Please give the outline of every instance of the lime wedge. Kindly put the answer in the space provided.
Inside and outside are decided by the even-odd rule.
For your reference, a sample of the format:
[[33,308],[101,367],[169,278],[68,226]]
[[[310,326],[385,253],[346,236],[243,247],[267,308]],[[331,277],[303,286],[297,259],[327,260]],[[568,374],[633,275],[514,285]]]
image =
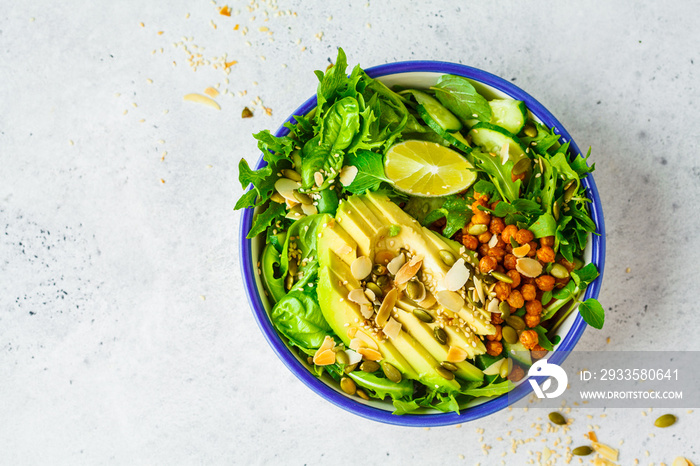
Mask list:
[[460,192],[465,190],[475,182],[477,174],[472,165],[459,153],[451,149],[436,143],[417,140],[407,140],[391,147],[387,152],[385,158],[385,174],[394,183],[394,187],[398,190],[415,196],[434,197],[443,196]]

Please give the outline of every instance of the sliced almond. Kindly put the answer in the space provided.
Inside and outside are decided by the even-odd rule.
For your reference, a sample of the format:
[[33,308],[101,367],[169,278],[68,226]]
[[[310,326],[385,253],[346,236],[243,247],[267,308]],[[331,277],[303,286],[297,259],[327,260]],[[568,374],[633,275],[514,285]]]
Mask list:
[[375,322],[379,327],[383,327],[389,317],[390,314],[394,307],[395,307],[398,296],[398,291],[394,288],[386,294],[378,312],[375,318]]
[[592,449],[598,453],[605,458],[612,461],[618,461],[619,451],[607,445],[597,442],[592,442],[591,445]]
[[521,246],[517,247],[512,250],[513,255],[519,258],[525,257],[530,251],[530,246],[527,242]]
[[317,207],[313,205],[309,204],[302,204],[301,207],[303,212],[307,215],[314,215],[318,213]]
[[468,354],[464,349],[454,346],[450,346],[446,359],[449,362],[453,363],[457,363],[465,361],[468,355]]
[[496,298],[494,298],[490,300],[488,304],[487,309],[489,313],[500,313],[499,308],[500,301]]
[[353,166],[344,166],[341,170],[339,176],[339,180],[342,185],[347,187],[353,182],[358,172],[357,167]]
[[509,144],[505,143],[501,148],[500,152],[501,164],[504,165],[508,162],[509,158]]
[[474,276],[473,279],[474,286],[476,294],[480,302],[485,303],[485,294],[483,288],[483,283],[478,277]]
[[374,361],[378,361],[382,360],[382,356],[380,352],[376,350],[369,348],[360,348],[357,352],[363,356],[366,360]]
[[405,254],[401,253],[398,255],[387,264],[387,269],[392,275],[396,275],[401,268],[405,263]]
[[319,187],[323,185],[324,179],[323,175],[319,172],[315,172],[314,174],[314,178],[315,184]]
[[366,346],[365,342],[361,339],[356,337],[350,340],[350,342],[349,347],[353,350],[357,352],[361,347],[366,347]]
[[693,464],[690,461],[683,457],[676,457],[673,462],[671,466],[690,466]]
[[361,355],[355,351],[348,349],[350,350],[345,350],[346,355],[347,353],[348,359],[348,364],[350,365],[358,363],[362,360],[362,355]]
[[461,310],[464,305],[464,299],[457,293],[453,291],[446,290],[438,291],[435,296],[439,304],[448,309],[454,312]]
[[364,319],[370,319],[374,313],[374,310],[372,306],[367,304],[360,304],[360,311]]
[[357,304],[371,304],[365,295],[364,290],[359,288],[351,290],[348,294],[348,300],[349,300]]
[[542,264],[538,261],[534,259],[530,258],[519,258],[516,263],[516,270],[521,274],[527,277],[534,278],[539,276],[542,272],[543,268]]
[[390,317],[387,322],[383,329],[384,334],[391,339],[395,339],[399,334],[401,330],[402,325],[392,317]]
[[336,357],[336,353],[329,349],[328,349],[321,352],[317,352],[314,356],[313,360],[314,364],[321,366],[328,365],[335,363]]
[[182,100],[189,101],[204,104],[221,111],[221,108],[218,103],[209,97],[200,94],[192,93],[184,96]]
[[351,265],[351,272],[352,276],[358,280],[363,280],[371,273],[372,269],[372,262],[370,258],[366,256],[360,256],[353,261]]
[[491,238],[487,244],[488,244],[489,248],[493,248],[498,244],[499,236],[495,234],[494,233]]
[[471,272],[466,268],[464,259],[460,258],[453,265],[447,273],[444,280],[444,285],[448,291],[456,291],[465,286]]
[[280,177],[275,183],[275,190],[287,200],[296,204],[300,203],[295,196],[295,191],[301,186],[299,182],[292,180],[288,178]]
[[335,346],[335,342],[333,338],[327,335],[326,335],[322,344],[318,351],[318,352],[322,352],[328,349],[333,349]]
[[377,350],[378,346],[375,340],[367,333],[363,330],[362,329],[358,329],[358,331],[355,336],[355,337],[363,342],[363,346],[364,346]]
[[416,256],[407,263],[402,266],[397,273],[394,280],[396,284],[401,285],[408,282],[412,278],[415,276],[420,269],[422,265],[422,257]]
[[419,306],[424,309],[431,309],[436,303],[437,302],[435,296],[430,293],[426,291],[426,295],[424,299],[418,303]]
[[375,302],[376,298],[376,295],[371,289],[367,288],[364,291],[365,295],[366,295],[370,302]]
[[355,336],[358,330],[358,328],[356,327],[349,327],[346,332],[348,338],[353,339]]

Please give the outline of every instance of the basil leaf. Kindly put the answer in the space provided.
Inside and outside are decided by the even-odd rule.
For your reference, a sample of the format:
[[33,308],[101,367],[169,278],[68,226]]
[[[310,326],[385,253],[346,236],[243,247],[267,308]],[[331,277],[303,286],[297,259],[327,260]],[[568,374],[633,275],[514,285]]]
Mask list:
[[604,322],[604,310],[601,304],[597,300],[590,298],[579,305],[579,312],[586,323],[597,329],[602,329]]
[[477,92],[473,85],[464,77],[453,75],[443,75],[439,79],[436,85],[430,89],[436,90],[436,97],[447,109],[451,111],[464,123],[474,119],[486,122],[490,121],[492,116],[492,112],[487,100]]

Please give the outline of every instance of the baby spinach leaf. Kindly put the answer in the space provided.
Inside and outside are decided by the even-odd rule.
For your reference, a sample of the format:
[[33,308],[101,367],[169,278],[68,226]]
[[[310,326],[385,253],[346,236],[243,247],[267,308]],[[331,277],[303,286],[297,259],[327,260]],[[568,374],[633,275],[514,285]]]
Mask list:
[[310,140],[304,145],[302,150],[301,167],[302,187],[306,189],[311,189],[316,185],[315,180],[315,173],[322,170],[331,156],[331,148],[327,145],[321,144],[321,136],[319,135]]
[[382,181],[391,182],[385,176],[383,164],[382,155],[377,153],[365,150],[361,150],[354,154],[347,154],[345,162],[347,166],[354,166],[359,170],[351,184],[344,188],[351,193],[358,194],[364,193],[367,190],[373,190],[377,189]]
[[443,75],[439,79],[436,85],[430,89],[434,90],[438,99],[447,109],[451,111],[464,123],[474,119],[487,122],[491,120],[492,112],[487,100],[477,92],[473,85],[464,77],[453,75]]
[[317,90],[317,117],[322,118],[326,103],[333,100],[338,93],[342,91],[343,87],[347,84],[348,79],[346,75],[347,61],[346,56],[342,48],[339,48],[337,57],[335,63],[325,74],[319,71],[316,73],[320,80]]
[[291,344],[308,349],[320,348],[326,335],[330,334],[332,330],[324,318],[315,297],[315,293],[304,292],[296,290],[288,293],[275,305],[271,313],[271,319],[277,330],[287,338]]
[[333,154],[339,153],[348,147],[352,142],[360,127],[359,109],[357,100],[351,97],[346,97],[337,101],[331,106],[322,119],[321,128],[321,137],[320,144],[328,146]]
[[602,329],[604,322],[604,310],[601,304],[595,299],[591,298],[579,304],[579,312],[586,323],[597,329]]

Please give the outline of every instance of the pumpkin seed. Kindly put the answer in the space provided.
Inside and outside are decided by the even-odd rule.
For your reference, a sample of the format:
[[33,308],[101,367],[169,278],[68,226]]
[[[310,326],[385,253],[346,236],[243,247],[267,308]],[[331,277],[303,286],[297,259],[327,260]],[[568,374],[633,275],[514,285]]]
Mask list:
[[572,454],[578,456],[586,456],[592,453],[592,448],[588,446],[581,446],[572,450]]
[[560,264],[554,264],[551,268],[551,269],[549,273],[556,278],[563,279],[564,279],[570,276],[569,272],[566,268],[566,267]]
[[454,376],[453,372],[441,366],[437,366],[435,369],[441,377],[445,378],[447,380],[453,380],[455,376]]
[[553,203],[553,207],[552,211],[553,215],[557,221],[559,220],[560,208],[560,206],[558,201],[556,201]]
[[354,364],[349,365],[344,368],[344,373],[347,374],[354,371],[358,367],[358,363],[354,363]]
[[466,292],[468,293],[465,293],[467,300],[470,304],[473,307],[477,309],[483,309],[483,305],[481,302],[477,302],[473,299],[472,294],[471,292]]
[[456,260],[454,256],[450,251],[446,250],[440,250],[439,253],[440,257],[444,264],[450,267],[454,264]]
[[306,205],[310,205],[314,202],[313,201],[309,195],[295,191],[293,193],[295,198],[302,204]]
[[374,264],[372,268],[372,273],[379,276],[384,275],[387,273],[387,267],[381,264]]
[[563,415],[558,412],[550,412],[548,416],[551,422],[557,425],[566,425],[566,420],[563,416]]
[[494,284],[497,280],[493,277],[492,276],[487,274],[488,275],[482,275],[481,278],[482,282],[486,285],[489,286]]
[[430,313],[429,313],[425,310],[421,308],[414,308],[413,311],[414,316],[418,318],[420,320],[426,323],[430,323],[434,320]]
[[473,236],[478,236],[488,231],[488,226],[484,224],[472,224],[468,229],[468,233]]
[[530,138],[533,138],[537,136],[538,132],[535,126],[530,123],[527,123],[524,128],[523,131],[526,136]]
[[508,325],[512,327],[516,330],[523,330],[527,327],[522,317],[516,316],[517,315],[512,315],[504,319]]
[[494,270],[491,273],[492,276],[500,281],[504,282],[505,283],[511,284],[513,283],[513,279],[507,275],[503,273]]
[[516,176],[531,171],[531,162],[529,158],[525,157],[520,160],[513,166],[512,170],[512,174]]
[[655,423],[654,423],[656,427],[663,428],[669,427],[675,423],[677,419],[675,415],[671,414],[665,414],[656,419]]
[[454,372],[458,370],[458,367],[454,364],[447,361],[444,361],[439,364],[442,366],[442,367],[452,372]]
[[340,386],[343,391],[349,395],[354,395],[356,392],[357,388],[355,382],[351,379],[347,377],[342,377],[340,381]]
[[336,353],[336,362],[340,363],[341,364],[346,365],[349,363],[349,359],[347,354],[346,352],[341,350]]
[[516,344],[519,338],[516,330],[512,327],[508,326],[504,326],[502,329],[502,338],[509,344]]
[[301,182],[301,175],[297,172],[295,170],[287,169],[282,169],[281,172],[283,176],[297,182]]
[[294,283],[294,277],[290,275],[288,275],[285,279],[285,286],[287,290],[291,289]]
[[360,370],[367,373],[372,373],[377,371],[381,368],[380,367],[378,363],[374,361],[364,361],[360,366]]
[[564,196],[564,202],[567,203],[571,200],[575,193],[577,189],[577,187],[575,183],[573,179],[569,186],[565,189]]
[[501,365],[499,370],[499,374],[503,379],[507,378],[511,371],[513,366],[513,362],[510,358],[506,358]]
[[390,278],[385,275],[384,275],[377,277],[376,282],[377,286],[382,289],[386,287],[389,283],[389,279]]
[[295,276],[298,272],[298,263],[295,259],[291,259],[288,263],[288,274],[292,276]]
[[510,316],[511,309],[509,304],[507,301],[503,301],[499,304],[498,308],[504,319]]
[[381,366],[383,372],[386,378],[395,383],[400,383],[402,379],[402,373],[391,364],[386,362],[384,362]]
[[416,300],[421,297],[424,293],[424,288],[422,284],[418,281],[411,280],[407,283],[406,288],[406,292],[409,298]]
[[380,297],[384,294],[383,293],[380,287],[376,284],[372,282],[368,282],[366,285],[366,288],[374,293],[376,297]]
[[437,341],[443,345],[447,343],[447,335],[444,329],[443,329],[439,327],[435,327],[434,330],[434,336]]
[[369,396],[361,389],[357,389],[356,394],[356,395],[365,400],[369,401]]

